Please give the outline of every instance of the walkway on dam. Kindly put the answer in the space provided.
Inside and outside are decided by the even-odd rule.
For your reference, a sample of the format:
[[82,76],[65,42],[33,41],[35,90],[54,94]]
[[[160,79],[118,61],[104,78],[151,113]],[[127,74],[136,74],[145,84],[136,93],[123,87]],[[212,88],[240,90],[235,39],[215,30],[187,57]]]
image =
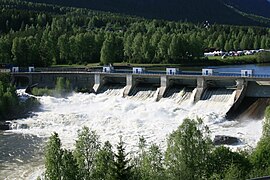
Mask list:
[[47,68],[41,71],[27,72],[11,72],[11,74],[16,76],[17,75],[38,74],[109,74],[122,75],[124,76],[128,74],[134,74],[139,75],[137,74],[148,76],[146,75],[155,76],[165,75],[176,76],[188,76],[195,77],[202,76],[206,76],[221,77],[219,78],[226,77],[234,77],[255,78],[269,78],[270,80],[270,71],[269,74],[254,74],[246,76],[241,75],[241,72],[218,72],[214,73],[211,75],[203,75],[201,71],[180,71],[176,73],[172,74],[167,74],[166,71],[146,71],[138,73],[133,73],[133,71],[131,70],[119,69],[121,70],[115,70],[111,72],[102,72],[102,70],[89,71],[81,69],[51,69]]

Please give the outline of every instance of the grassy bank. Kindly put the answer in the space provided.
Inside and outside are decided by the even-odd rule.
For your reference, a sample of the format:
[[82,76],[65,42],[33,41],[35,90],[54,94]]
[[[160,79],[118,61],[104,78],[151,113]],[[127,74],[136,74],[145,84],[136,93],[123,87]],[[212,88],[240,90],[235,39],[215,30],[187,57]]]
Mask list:
[[[112,64],[116,67],[124,67],[124,68],[140,66],[138,67],[146,67],[147,69],[154,70],[164,70],[164,68],[169,67],[177,67],[182,69],[183,70],[201,70],[202,67],[209,66],[233,65],[248,64],[254,64],[265,63],[270,62],[270,52],[263,52],[261,53],[257,53],[256,55],[240,56],[229,57],[222,58],[221,56],[205,57],[197,59],[183,60],[178,62],[180,63],[176,64],[157,64],[129,63],[125,62]],[[83,65],[77,64],[67,65],[68,64],[61,65],[57,65],[51,67],[53,68],[78,68],[87,69],[100,68],[103,66],[98,63],[91,63],[93,64],[89,64]]]

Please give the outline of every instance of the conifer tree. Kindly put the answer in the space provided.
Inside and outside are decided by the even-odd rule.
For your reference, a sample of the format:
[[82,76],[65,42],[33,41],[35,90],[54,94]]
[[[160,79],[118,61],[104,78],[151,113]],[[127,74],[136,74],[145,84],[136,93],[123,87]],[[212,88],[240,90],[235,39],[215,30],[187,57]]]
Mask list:
[[131,173],[132,167],[129,163],[130,163],[130,159],[127,158],[128,153],[127,155],[125,152],[124,142],[122,141],[122,137],[120,137],[120,140],[117,146],[117,153],[115,154],[114,171],[114,179],[117,180],[127,180],[132,179],[132,171]]

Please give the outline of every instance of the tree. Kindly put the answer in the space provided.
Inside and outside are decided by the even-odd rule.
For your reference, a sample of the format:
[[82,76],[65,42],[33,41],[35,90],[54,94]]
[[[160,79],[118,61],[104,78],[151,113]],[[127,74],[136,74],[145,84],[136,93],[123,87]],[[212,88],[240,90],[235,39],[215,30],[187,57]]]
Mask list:
[[114,155],[112,149],[112,147],[109,141],[105,141],[104,145],[101,150],[97,153],[95,161],[96,166],[95,170],[93,174],[94,179],[101,179],[112,180],[114,177],[113,171],[114,161]]
[[62,180],[74,180],[79,179],[78,177],[78,173],[79,174],[77,165],[73,155],[71,154],[73,153],[67,150],[63,150],[63,153],[61,161],[61,170]]
[[45,169],[46,167],[45,174],[45,179],[52,180],[60,180],[62,175],[61,170],[61,166],[62,166],[61,162],[62,162],[61,160],[63,152],[63,151],[61,148],[61,142],[59,137],[57,133],[53,133],[51,137],[50,137],[46,147],[45,156]]
[[240,49],[242,49],[243,50],[248,48],[249,40],[248,41],[248,37],[249,36],[245,35],[241,38],[243,39],[240,41]]
[[117,153],[115,155],[115,159],[116,157],[114,164],[114,179],[117,180],[127,180],[132,179],[132,175],[131,170],[132,170],[132,166],[129,165],[130,159],[127,159],[127,154],[125,152],[124,142],[122,141],[122,137],[120,137],[120,140],[117,146]]
[[265,119],[263,127],[263,135],[258,143],[256,148],[252,153],[250,157],[250,159],[254,167],[254,175],[257,176],[262,176],[269,175],[270,171],[270,143],[269,145],[270,137],[270,133],[269,129],[270,125],[270,107],[268,106],[265,112]]
[[256,59],[258,63],[262,63],[269,62],[270,61],[269,57],[270,59],[270,52],[258,52],[260,53],[256,53]]
[[240,179],[241,176],[241,179],[245,179],[251,168],[251,164],[249,160],[245,155],[238,152],[232,152],[229,148],[221,146],[216,148],[211,152],[211,154],[209,160],[209,164],[211,164],[211,166],[209,166],[208,173],[210,177],[213,174],[218,174],[221,179],[223,179],[226,177],[226,173],[227,171],[232,172],[231,166],[242,170],[237,172]]
[[224,50],[228,52],[228,51],[232,50],[231,44],[229,43],[231,42],[227,40],[224,47]]
[[100,145],[99,138],[94,131],[90,131],[88,127],[83,127],[83,129],[82,130],[78,132],[78,140],[76,141],[74,155],[76,159],[78,166],[80,174],[80,178],[87,179],[91,179],[96,168],[95,159],[100,149]]
[[70,58],[70,54],[69,39],[67,35],[65,34],[61,35],[58,39],[58,45],[60,56],[60,62],[59,60],[58,64],[62,64],[67,63],[67,62]]
[[142,35],[143,34],[139,33],[135,36],[132,46],[132,56],[133,62],[141,62],[143,57],[142,54],[142,48],[143,40]]
[[137,167],[140,174],[140,178],[138,179],[147,180],[153,180],[151,179],[161,180],[166,179],[165,176],[165,171],[163,161],[163,155],[157,145],[151,145],[151,146],[148,151],[146,151],[142,149],[142,151],[140,155],[138,167]]
[[114,51],[115,49],[113,44],[114,38],[113,40],[113,35],[111,34],[109,34],[103,43],[101,50],[101,55],[100,60],[102,64],[106,65],[114,63],[115,59],[115,51]]
[[212,144],[209,135],[209,131],[207,127],[202,125],[202,119],[193,120],[189,119],[185,119],[180,127],[170,135],[168,141],[167,140],[168,145],[165,158],[165,163],[167,167],[168,177],[170,179],[197,179],[206,178],[207,172],[209,155],[212,148]]
[[12,47],[11,51],[12,51],[13,58],[13,62],[18,65],[23,66],[27,66],[28,64],[28,57],[27,59],[28,52],[28,48],[27,43],[25,38],[18,38],[16,37],[13,41]]
[[166,34],[164,34],[161,38],[158,44],[157,57],[160,61],[160,62],[167,63],[168,63],[168,57],[169,59],[168,51],[170,43],[170,37]]
[[69,80],[64,78],[65,77],[59,77],[56,79],[55,92],[56,90],[56,95],[59,96],[65,96],[66,94],[71,92],[71,85]]

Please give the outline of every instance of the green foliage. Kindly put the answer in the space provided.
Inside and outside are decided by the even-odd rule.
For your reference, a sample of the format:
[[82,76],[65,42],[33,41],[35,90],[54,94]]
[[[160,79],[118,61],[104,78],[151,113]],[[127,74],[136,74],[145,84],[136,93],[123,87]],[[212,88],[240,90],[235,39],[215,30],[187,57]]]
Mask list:
[[114,170],[114,179],[119,180],[127,180],[132,179],[132,166],[130,166],[130,159],[127,159],[127,154],[125,152],[124,142],[122,141],[122,137],[120,137],[120,140],[117,146],[117,153],[115,154],[115,158],[113,172]]
[[242,180],[247,179],[243,177],[241,173],[241,168],[239,168],[239,167],[232,164],[233,165],[229,166],[230,167],[226,170],[224,180],[239,180],[244,179]]
[[222,146],[215,148],[211,153],[209,163],[212,166],[209,166],[208,172],[210,175],[213,174],[219,175],[217,176],[222,179],[225,178],[226,180],[227,173],[231,172],[235,169],[241,169],[241,171],[239,170],[237,171],[237,175],[239,179],[245,179],[245,178],[251,169],[251,164],[248,159],[245,156],[238,152],[233,152],[228,148]]
[[45,179],[52,180],[61,180],[59,179],[66,180],[74,180],[79,179],[78,177],[79,173],[77,165],[73,155],[72,152],[71,152],[67,150],[63,150],[61,147],[61,141],[57,133],[53,133],[48,142],[46,146],[45,155],[45,169],[46,167],[45,174]]
[[78,132],[78,140],[76,141],[74,155],[76,159],[78,166],[80,174],[80,178],[86,179],[90,179],[93,177],[96,166],[95,161],[95,159],[100,149],[100,145],[99,138],[94,131],[90,131],[88,127],[83,127],[83,129],[82,130]]
[[269,175],[270,171],[270,143],[269,145],[270,137],[270,133],[269,129],[270,125],[270,107],[269,105],[266,109],[265,114],[265,118],[263,128],[263,134],[259,142],[258,143],[256,148],[252,153],[250,157],[250,159],[252,163],[254,168],[253,170],[252,177],[257,177],[262,176]]
[[45,166],[46,170],[45,173],[45,179],[52,180],[60,180],[61,178],[61,164],[62,160],[61,159],[63,154],[63,150],[61,148],[61,142],[57,133],[54,133],[49,139],[48,143],[46,147],[45,160]]
[[268,106],[265,111],[265,116],[263,128],[263,137],[270,137],[270,106]]
[[23,116],[30,110],[35,108],[39,104],[37,100],[32,98],[30,98],[25,101],[20,101],[18,96],[16,92],[16,88],[9,83],[9,76],[6,74],[1,74],[0,77],[0,121],[10,119],[17,118],[21,116]]
[[45,88],[41,88],[33,87],[35,88],[31,89],[31,93],[36,96],[41,96],[46,95],[50,96],[63,97],[67,96],[68,94],[72,92],[72,90],[71,85],[69,80],[64,78],[65,77],[58,77],[56,80],[55,89],[48,89],[47,87]]
[[208,162],[210,151],[212,147],[211,141],[209,137],[209,131],[207,127],[203,126],[201,119],[193,120],[185,119],[180,127],[170,135],[167,144],[166,156],[165,158],[166,166],[168,166],[168,174],[170,179],[197,179],[206,178],[208,166],[209,166]]
[[53,94],[53,91],[47,88],[40,88],[34,87],[31,91],[32,94],[36,96],[51,95]]
[[148,151],[146,149],[145,145],[144,145],[140,147],[140,151],[141,151],[137,160],[136,169],[135,173],[137,173],[138,179],[147,180],[155,179],[158,180],[166,179],[165,176],[165,171],[163,159],[163,154],[157,145],[151,145]]
[[259,52],[261,53],[257,53],[256,56],[258,62],[261,63],[270,62],[270,52]]
[[58,77],[56,81],[55,90],[56,95],[64,96],[71,92],[71,85],[69,80],[62,77]]
[[76,161],[72,153],[73,152],[71,152],[67,150],[63,150],[63,152],[61,160],[61,169],[62,179],[65,180],[74,180],[78,179],[79,171],[78,167],[76,163]]
[[114,165],[114,154],[112,150],[112,147],[109,141],[105,141],[104,145],[97,154],[96,157],[95,161],[96,167],[93,174],[93,178],[96,179],[100,179],[113,180],[114,178],[114,169],[113,171]]

